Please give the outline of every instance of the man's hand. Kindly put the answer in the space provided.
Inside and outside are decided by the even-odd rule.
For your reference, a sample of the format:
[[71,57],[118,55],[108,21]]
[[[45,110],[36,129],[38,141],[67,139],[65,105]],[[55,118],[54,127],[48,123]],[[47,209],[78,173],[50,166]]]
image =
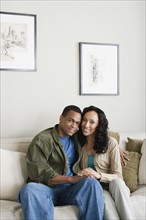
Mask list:
[[120,148],[119,150],[120,150],[121,163],[123,167],[124,166],[128,164],[125,162],[130,160],[129,159],[127,155],[126,151]]
[[74,184],[78,182],[82,179],[87,178],[87,176],[83,175],[84,176],[80,176],[76,175],[77,176],[73,176],[69,177],[69,182],[70,184]]
[[86,178],[88,177],[84,175],[82,176],[77,176],[79,175],[73,176],[69,176],[57,175],[59,176],[55,176],[48,181],[48,184],[54,185],[61,184],[74,184],[80,181],[81,179]]

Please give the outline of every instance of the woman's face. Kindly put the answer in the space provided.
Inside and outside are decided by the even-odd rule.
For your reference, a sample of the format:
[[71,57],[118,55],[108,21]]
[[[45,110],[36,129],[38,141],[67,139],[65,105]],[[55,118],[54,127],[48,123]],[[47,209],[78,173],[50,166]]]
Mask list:
[[86,113],[85,114],[82,120],[81,125],[82,131],[84,136],[89,136],[95,133],[97,127],[99,122],[98,114],[94,111],[90,111]]

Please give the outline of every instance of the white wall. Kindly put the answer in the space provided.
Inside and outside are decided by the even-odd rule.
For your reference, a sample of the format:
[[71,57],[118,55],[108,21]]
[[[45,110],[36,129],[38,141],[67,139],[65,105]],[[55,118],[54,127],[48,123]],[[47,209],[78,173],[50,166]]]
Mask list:
[[[145,130],[145,37],[145,1],[63,1],[9,1],[1,1],[1,11],[22,13],[37,14],[37,72],[21,72],[1,71],[1,137],[20,137],[33,136],[38,132],[57,123],[61,112],[64,107],[69,104],[76,104],[82,108],[89,105],[95,105],[101,108],[106,112],[110,125],[110,129],[117,131],[132,132],[140,132]],[[79,61],[78,42],[111,43],[115,43],[120,45],[120,96],[79,96]]]

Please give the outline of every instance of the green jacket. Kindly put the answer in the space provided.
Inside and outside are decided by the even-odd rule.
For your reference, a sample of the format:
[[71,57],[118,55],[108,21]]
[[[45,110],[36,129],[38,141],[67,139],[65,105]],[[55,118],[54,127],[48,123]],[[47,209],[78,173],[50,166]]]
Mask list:
[[[58,125],[55,126],[55,127],[47,129],[41,132],[37,135],[34,138],[30,144],[27,154],[26,160],[27,164],[29,181],[38,182],[48,185],[48,180],[55,176],[60,175],[66,175],[68,169],[68,165],[66,156],[63,150],[63,146],[59,139],[56,128]],[[81,148],[77,140],[76,134],[71,137],[73,140],[78,153],[78,157],[80,154]],[[73,166],[73,171],[76,175],[79,167],[79,156],[78,159],[74,165]]]

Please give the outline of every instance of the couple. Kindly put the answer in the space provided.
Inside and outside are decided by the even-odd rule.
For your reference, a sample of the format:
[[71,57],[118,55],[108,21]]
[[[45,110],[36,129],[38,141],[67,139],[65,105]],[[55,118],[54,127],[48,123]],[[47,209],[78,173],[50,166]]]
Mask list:
[[120,155],[118,144],[114,138],[108,136],[108,122],[105,113],[97,107],[91,106],[84,108],[83,113],[82,114],[80,108],[74,105],[70,105],[65,107],[59,119],[59,123],[53,127],[45,130],[36,135],[30,144],[27,154],[28,182],[21,190],[19,194],[19,201],[22,207],[23,219],[28,220],[54,220],[54,206],[61,205],[77,205],[79,210],[78,217],[79,220],[102,220],[106,215],[106,219],[110,219],[110,216],[106,212],[103,189],[108,186],[108,188],[121,220],[131,220],[135,218],[131,205],[129,196],[130,194],[129,190],[122,179],[122,173]]

